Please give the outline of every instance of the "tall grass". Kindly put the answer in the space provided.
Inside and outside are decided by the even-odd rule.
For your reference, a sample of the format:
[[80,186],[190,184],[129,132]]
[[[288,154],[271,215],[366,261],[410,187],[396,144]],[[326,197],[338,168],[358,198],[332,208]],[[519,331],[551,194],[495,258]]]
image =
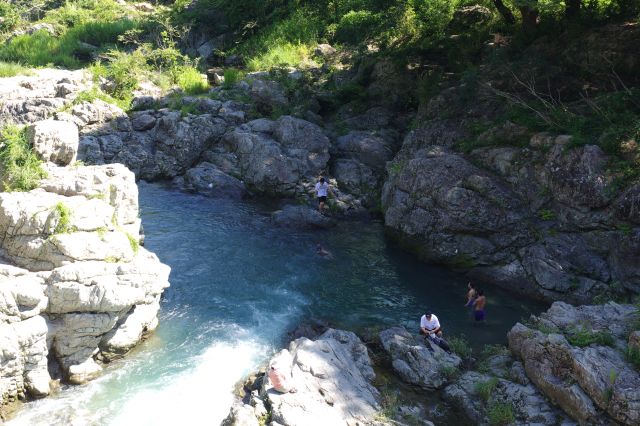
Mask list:
[[246,64],[249,71],[270,70],[275,68],[292,67],[304,67],[305,63],[309,63],[309,59],[311,55],[311,50],[310,46],[301,44],[283,43],[269,48],[266,52],[257,55],[249,59]]
[[27,68],[17,63],[11,62],[0,62],[0,77],[11,77],[19,75],[30,75],[34,73]]
[[41,165],[42,163],[33,151],[28,142],[26,134],[26,128],[22,128],[12,125],[8,125],[0,130],[0,158],[1,170],[0,177],[3,191],[29,191],[37,187],[41,179],[47,176]]

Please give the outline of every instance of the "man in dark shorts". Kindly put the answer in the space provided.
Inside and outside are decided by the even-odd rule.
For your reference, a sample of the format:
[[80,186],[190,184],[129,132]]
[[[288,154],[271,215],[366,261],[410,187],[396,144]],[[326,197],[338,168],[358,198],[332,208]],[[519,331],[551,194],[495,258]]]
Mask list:
[[474,315],[475,321],[484,321],[485,317],[485,312],[486,298],[484,294],[483,290],[479,289],[477,292],[477,297],[473,303],[474,311]]
[[319,212],[323,213],[324,208],[330,188],[329,189],[329,184],[325,181],[324,177],[320,177],[319,181],[316,183],[315,187],[316,195],[318,200],[318,204]]

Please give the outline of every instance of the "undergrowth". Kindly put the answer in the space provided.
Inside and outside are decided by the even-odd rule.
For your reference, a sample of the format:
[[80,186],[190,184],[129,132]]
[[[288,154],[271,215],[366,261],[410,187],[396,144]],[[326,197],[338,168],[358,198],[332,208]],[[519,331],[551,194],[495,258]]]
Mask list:
[[27,139],[26,128],[12,125],[8,125],[0,130],[0,163],[2,166],[1,176],[2,190],[7,192],[16,191],[29,191],[37,187],[40,180],[46,177],[46,172],[42,167],[42,163],[33,151]]

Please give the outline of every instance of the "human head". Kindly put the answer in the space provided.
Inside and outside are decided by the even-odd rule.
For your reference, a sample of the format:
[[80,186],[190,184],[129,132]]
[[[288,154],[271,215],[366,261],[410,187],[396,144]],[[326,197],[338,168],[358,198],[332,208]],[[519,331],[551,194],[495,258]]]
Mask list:
[[325,181],[324,177],[320,177],[319,181],[321,182],[319,183],[324,183]]
[[482,289],[478,289],[480,290],[477,290],[479,296],[483,296],[484,294],[483,290]]
[[475,288],[475,284],[471,282],[468,283],[468,287],[469,289],[473,289]]
[[432,312],[428,310],[427,310],[425,314],[426,318],[429,319],[431,318],[432,314]]

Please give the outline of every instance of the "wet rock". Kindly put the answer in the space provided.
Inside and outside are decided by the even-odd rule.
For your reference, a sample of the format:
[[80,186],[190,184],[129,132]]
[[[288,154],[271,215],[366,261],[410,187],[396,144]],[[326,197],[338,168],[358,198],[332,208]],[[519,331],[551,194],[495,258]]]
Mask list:
[[391,355],[393,368],[404,381],[427,390],[433,390],[443,387],[450,379],[457,370],[462,361],[457,355],[446,352],[438,346],[425,341],[422,337],[410,333],[402,327],[396,327],[381,332],[379,336],[384,349]]
[[303,229],[306,228],[318,228],[325,229],[330,228],[336,225],[335,221],[321,214],[318,210],[302,205],[285,205],[282,209],[277,211],[272,214],[272,221],[279,226],[284,227]]

